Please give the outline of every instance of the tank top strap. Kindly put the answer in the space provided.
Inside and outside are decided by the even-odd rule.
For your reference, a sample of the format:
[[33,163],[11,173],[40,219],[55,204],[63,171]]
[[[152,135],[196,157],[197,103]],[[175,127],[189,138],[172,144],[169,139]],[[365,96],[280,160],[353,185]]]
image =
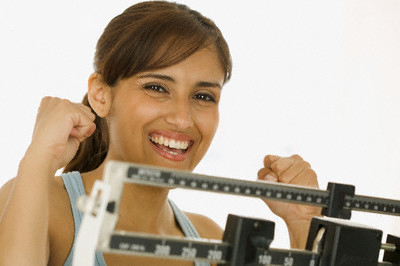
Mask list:
[[[186,237],[199,238],[200,238],[200,236],[194,226],[189,219],[182,210],[180,210],[176,204],[171,200],[169,198],[169,203],[174,213],[176,221],[177,221],[181,229]],[[195,261],[195,266],[210,266],[210,263],[206,262],[203,262]]]
[[[80,196],[85,195],[85,189],[83,184],[82,177],[80,173],[76,171],[68,173],[64,173],[61,175],[70,200],[71,208],[73,214],[74,224],[74,241],[72,247],[68,256],[63,266],[72,266],[72,261],[75,243],[82,219],[82,213],[78,210],[77,206],[77,202]],[[106,264],[102,253],[97,251],[95,255],[95,266],[106,266]]]

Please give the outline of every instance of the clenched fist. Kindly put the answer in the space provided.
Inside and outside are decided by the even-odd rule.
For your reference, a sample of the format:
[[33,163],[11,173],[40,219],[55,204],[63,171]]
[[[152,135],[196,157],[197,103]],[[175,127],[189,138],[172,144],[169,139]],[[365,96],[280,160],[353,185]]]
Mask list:
[[[264,167],[258,171],[258,179],[272,182],[276,182],[304,186],[314,188],[318,188],[317,174],[311,169],[310,164],[302,159],[299,155],[295,155],[288,157],[282,157],[274,155],[267,155],[264,159]],[[304,248],[305,240],[307,236],[309,223],[312,217],[316,216],[320,216],[321,210],[319,207],[282,202],[270,200],[264,200],[271,210],[274,213],[283,219],[287,224],[291,238],[292,247],[299,247]]]
[[38,112],[30,146],[29,151],[38,156],[44,156],[48,161],[54,171],[65,166],[73,158],[77,151],[80,143],[92,134],[96,128],[94,123],[95,115],[91,112],[90,108],[82,104],[70,102],[69,100],[61,99],[53,97],[46,97],[42,99]]

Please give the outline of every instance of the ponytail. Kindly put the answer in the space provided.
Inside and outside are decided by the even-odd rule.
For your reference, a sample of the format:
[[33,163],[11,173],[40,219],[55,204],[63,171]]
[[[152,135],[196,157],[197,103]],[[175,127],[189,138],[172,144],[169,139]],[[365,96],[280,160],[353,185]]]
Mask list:
[[[96,126],[95,132],[89,137],[81,143],[76,154],[72,160],[66,165],[63,171],[64,173],[74,171],[78,171],[82,173],[91,171],[97,168],[101,165],[105,158],[108,152],[109,144],[109,139],[108,128],[107,123],[105,118],[102,118],[95,114],[96,116],[94,122]],[[91,107],[89,103],[87,93],[82,100],[82,104],[90,107],[93,113],[95,113]]]

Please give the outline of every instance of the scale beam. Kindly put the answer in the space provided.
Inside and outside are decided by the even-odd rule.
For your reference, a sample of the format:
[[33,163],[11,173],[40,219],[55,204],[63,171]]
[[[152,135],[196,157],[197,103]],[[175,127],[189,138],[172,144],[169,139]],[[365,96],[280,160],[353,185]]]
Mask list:
[[[155,257],[173,259],[196,261],[203,261],[221,264],[235,264],[230,261],[232,254],[232,246],[230,243],[214,240],[194,239],[178,237],[169,237],[154,235],[133,233],[121,232],[115,232],[111,237],[110,246],[101,250],[106,253],[117,253],[126,255]],[[318,254],[314,252],[301,250],[273,249],[274,248],[266,249],[258,248],[254,256],[255,260],[254,265],[286,265],[283,263],[295,262],[299,265],[315,265],[319,258]]]
[[[113,162],[112,168],[119,168],[119,173],[123,173],[124,182],[148,185],[180,188],[212,192],[251,197],[261,198],[280,201],[317,206],[325,208],[329,208],[332,191],[316,189],[300,186],[279,183],[242,180],[228,178],[197,174],[190,172],[153,167],[127,163]],[[349,211],[353,210],[377,213],[396,216],[400,216],[400,201],[382,198],[364,196],[360,195],[342,195],[344,198],[342,208]],[[338,217],[341,218],[351,218],[349,217]],[[124,169],[122,172],[121,167]]]

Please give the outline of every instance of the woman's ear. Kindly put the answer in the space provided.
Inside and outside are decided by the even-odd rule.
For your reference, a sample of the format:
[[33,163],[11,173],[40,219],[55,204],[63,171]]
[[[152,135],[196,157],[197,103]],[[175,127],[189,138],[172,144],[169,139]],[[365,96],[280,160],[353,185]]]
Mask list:
[[103,82],[101,74],[94,73],[90,75],[88,82],[88,100],[92,108],[96,113],[100,117],[104,118],[109,114],[111,106],[112,98],[111,91],[110,87]]

